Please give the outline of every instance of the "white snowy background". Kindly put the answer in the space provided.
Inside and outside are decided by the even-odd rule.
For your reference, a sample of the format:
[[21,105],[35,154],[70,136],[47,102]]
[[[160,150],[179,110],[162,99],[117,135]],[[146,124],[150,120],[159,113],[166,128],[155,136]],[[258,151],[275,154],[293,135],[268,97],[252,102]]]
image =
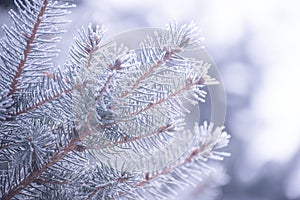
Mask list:
[[[225,0],[188,0],[182,1],[174,0],[170,1],[154,0],[81,0],[69,18],[73,21],[68,27],[68,33],[64,36],[62,49],[65,49],[59,59],[63,60],[76,32],[82,25],[86,27],[89,22],[104,24],[108,31],[107,35],[112,36],[132,29],[146,27],[162,27],[170,20],[175,19],[180,23],[185,23],[193,21],[200,26],[206,39],[206,49],[217,65],[223,78],[227,94],[227,111],[226,126],[232,137],[232,141],[227,149],[233,156],[224,162],[229,179],[224,176],[219,184],[228,183],[220,189],[223,193],[217,196],[216,199],[235,200],[282,200],[286,199],[295,200],[300,199],[300,84],[300,1],[294,0]],[[198,193],[204,185],[195,187],[178,197],[180,199],[201,199]],[[0,24],[9,23],[6,9],[0,7]]]

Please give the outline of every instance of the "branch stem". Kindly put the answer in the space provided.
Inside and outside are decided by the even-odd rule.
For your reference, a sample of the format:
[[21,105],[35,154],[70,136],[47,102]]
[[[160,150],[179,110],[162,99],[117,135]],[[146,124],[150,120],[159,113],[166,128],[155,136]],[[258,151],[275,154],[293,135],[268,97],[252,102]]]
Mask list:
[[9,96],[13,95],[16,91],[19,77],[22,75],[23,71],[23,69],[28,59],[29,54],[31,50],[31,47],[37,35],[38,28],[39,28],[42,21],[42,17],[45,13],[46,9],[48,5],[48,0],[44,0],[39,12],[38,17],[37,15],[36,21],[31,32],[31,34],[27,40],[25,48],[23,52],[23,59],[21,59],[19,64],[17,68],[17,72],[14,77],[10,87]]

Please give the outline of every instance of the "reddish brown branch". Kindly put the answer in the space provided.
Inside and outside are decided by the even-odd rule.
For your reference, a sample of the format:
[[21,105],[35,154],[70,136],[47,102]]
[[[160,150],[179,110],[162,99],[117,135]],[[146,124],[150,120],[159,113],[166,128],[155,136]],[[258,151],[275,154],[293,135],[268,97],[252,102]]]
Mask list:
[[93,56],[94,52],[98,49],[97,45],[95,48],[90,49],[86,49],[86,50],[89,54],[89,56],[87,60],[87,67],[88,69],[91,65],[91,63]]
[[171,58],[171,56],[175,54],[175,53],[179,53],[180,51],[173,49],[175,50],[171,50],[170,52],[165,50],[166,52],[162,60],[159,60],[145,72],[142,76],[138,78],[132,86],[130,90],[120,95],[120,98],[123,98],[131,94],[134,90],[140,86],[140,83],[146,79],[153,74],[154,71],[160,67],[167,61]]
[[25,178],[16,185],[15,186],[11,188],[9,192],[3,196],[1,200],[9,200],[13,198],[23,190],[21,189],[23,189],[34,182],[36,182],[42,174],[43,173],[48,169],[54,165],[63,158],[67,154],[75,149],[79,140],[78,138],[73,138],[68,145],[62,152],[54,154],[55,155],[51,156],[50,161],[45,165],[41,168],[33,171]]
[[81,87],[81,85],[79,84],[71,88],[62,92],[63,93],[59,93],[48,99],[44,99],[43,101],[38,102],[38,103],[33,105],[33,106],[28,107],[25,109],[17,112],[13,114],[13,116],[17,116],[28,112],[37,108],[45,104],[55,100],[62,96],[63,95],[67,94]]
[[[105,91],[108,87],[113,78],[114,74],[113,73],[109,75],[105,83],[101,89],[97,98],[100,99],[101,99]],[[109,69],[113,71],[116,70],[121,70],[122,68],[121,64],[122,66],[122,64],[120,60],[118,59],[117,59],[114,64],[110,64],[109,67]]]
[[113,183],[109,183],[105,185],[100,187],[96,187],[92,193],[90,193],[86,199],[87,200],[91,200],[100,190],[113,185],[111,184]]
[[113,77],[113,74],[111,74],[108,78],[108,79],[104,85],[101,89],[99,94],[97,98],[100,99],[101,99],[104,93],[107,88]]
[[[150,181],[163,175],[165,175],[169,173],[175,168],[181,165],[191,162],[193,158],[194,158],[198,155],[202,153],[203,151],[207,146],[208,145],[204,145],[199,148],[193,150],[191,154],[186,157],[186,158],[171,165],[160,172],[159,172],[155,174],[150,177],[148,172],[145,173],[144,180],[140,182],[135,184],[134,187],[140,187],[145,185],[150,182]],[[206,155],[207,154],[203,155],[206,156]]]
[[176,96],[184,92],[185,91],[189,90],[194,84],[195,83],[188,83],[181,88],[173,93],[172,93],[166,97],[160,99],[154,103],[152,103],[147,106],[146,107],[136,111],[130,113],[131,116],[135,115],[141,112],[144,112],[157,106],[162,104],[163,103]]
[[86,199],[87,200],[89,200],[93,198],[101,189],[105,189],[106,188],[114,185],[114,183],[123,182],[129,181],[128,180],[127,176],[126,178],[122,177],[118,177],[116,178],[112,181],[108,182],[108,183],[98,187],[96,187],[92,193],[90,193]]
[[166,131],[174,131],[174,126],[170,124],[169,124],[160,127],[152,133],[139,136],[133,137],[129,139],[127,137],[122,141],[120,141],[112,143],[106,144],[103,146],[95,146],[95,149],[102,149],[111,147],[119,145],[133,142],[145,138],[162,133]]
[[36,21],[33,27],[31,34],[28,39],[23,53],[23,58],[20,62],[17,68],[17,72],[14,77],[12,83],[10,87],[9,95],[13,95],[16,91],[19,77],[22,75],[23,71],[23,69],[26,63],[33,43],[35,38],[36,38],[37,32],[41,22],[42,22],[42,16],[45,14],[46,8],[48,4],[48,0],[44,0],[42,6],[36,19]]

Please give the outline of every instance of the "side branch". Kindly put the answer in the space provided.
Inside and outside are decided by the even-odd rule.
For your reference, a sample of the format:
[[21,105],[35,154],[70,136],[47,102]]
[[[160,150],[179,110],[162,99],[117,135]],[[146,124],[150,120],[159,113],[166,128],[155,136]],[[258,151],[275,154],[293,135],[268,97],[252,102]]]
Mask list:
[[162,59],[163,60],[158,60],[155,64],[150,67],[148,71],[145,72],[142,76],[138,78],[132,86],[130,90],[120,95],[120,98],[123,98],[129,96],[133,91],[139,87],[141,82],[146,79],[154,73],[154,71],[160,67],[167,61],[171,58],[171,56],[175,54],[175,53],[179,53],[180,51],[173,49],[175,50],[167,51]]
[[181,88],[180,88],[176,91],[175,92],[170,94],[166,97],[160,99],[153,103],[151,103],[147,106],[146,107],[136,111],[130,113],[131,116],[135,115],[139,113],[144,112],[157,106],[160,105],[165,102],[172,98],[177,96],[181,94],[186,91],[190,90],[193,86],[201,84],[205,81],[204,80],[202,77],[200,79],[195,81],[187,80],[186,81],[186,85],[185,85]]
[[[169,131],[170,132],[175,130],[175,126],[171,124],[169,124],[160,127],[153,132],[152,133],[143,135],[130,138],[126,137],[125,138],[123,141],[118,141],[113,143],[109,143],[102,146],[95,146],[95,149],[103,149],[113,147],[119,145],[131,143],[135,141],[142,140],[142,139],[156,135],[158,135],[167,131]],[[101,126],[101,128],[105,128],[107,127]]]
[[38,29],[42,20],[42,16],[45,14],[46,8],[48,4],[48,0],[44,0],[43,3],[43,4],[37,17],[36,21],[32,30],[32,32],[27,41],[26,44],[23,54],[24,57],[23,58],[20,62],[17,68],[17,72],[14,77],[12,83],[10,87],[9,96],[14,94],[16,92],[17,88],[18,80],[21,75],[22,75],[23,71],[23,67],[24,67],[26,63],[31,49],[31,45],[33,44],[34,40],[36,37]]
[[63,95],[68,94],[73,91],[81,87],[81,84],[77,85],[76,85],[71,88],[60,93],[58,93],[52,97],[48,99],[44,99],[44,100],[32,106],[28,107],[25,109],[17,112],[12,115],[14,116],[18,116],[22,114],[26,113],[32,110],[36,109],[45,104],[55,100],[62,96]]
[[[150,176],[148,172],[145,173],[144,180],[140,182],[135,184],[134,186],[135,188],[143,186],[150,182],[150,181],[159,177],[165,175],[169,174],[172,170],[182,165],[192,162],[193,159],[197,156],[203,153],[207,146],[205,145],[204,145],[199,148],[194,149],[186,158],[173,164],[168,167],[164,169],[160,172],[157,173],[152,176]],[[202,156],[207,156],[207,155],[206,151],[205,154]]]
[[54,165],[59,161],[66,155],[70,152],[74,150],[77,146],[77,144],[79,140],[79,138],[73,138],[68,145],[62,152],[54,154],[50,159],[50,161],[41,168],[33,171],[24,179],[12,188],[8,193],[3,196],[1,200],[10,200],[20,193],[24,188],[31,184],[35,182],[39,182],[40,179],[39,178],[45,171]]

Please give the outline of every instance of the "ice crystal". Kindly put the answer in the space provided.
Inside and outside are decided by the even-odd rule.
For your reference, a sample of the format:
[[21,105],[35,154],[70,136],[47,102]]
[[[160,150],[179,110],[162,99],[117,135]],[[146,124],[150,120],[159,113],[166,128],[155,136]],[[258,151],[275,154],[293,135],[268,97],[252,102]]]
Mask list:
[[209,74],[211,64],[204,60],[186,57],[183,51],[202,48],[203,39],[198,33],[198,29],[194,23],[179,26],[173,22],[166,27],[145,38],[140,44],[140,48],[131,50],[119,42],[103,40],[105,31],[103,27],[89,25],[87,29],[80,30],[69,52],[69,57],[63,67],[54,66],[52,61],[59,53],[56,44],[64,31],[60,26],[66,22],[64,17],[72,5],[50,0],[16,0],[17,11],[10,11],[12,26],[3,26],[5,34],[0,43],[2,64],[0,66],[0,189],[2,200],[15,199],[123,199],[168,198],[177,193],[178,188],[193,184],[186,177],[201,179],[203,174],[209,173],[211,169],[206,163],[207,159],[221,160],[229,154],[216,151],[228,145],[229,135],[220,127],[214,128],[206,122],[200,127],[197,122],[193,130],[187,126],[187,116],[191,110],[187,105],[196,105],[200,102],[205,102],[207,92],[205,88],[209,85],[215,85],[219,82]]

